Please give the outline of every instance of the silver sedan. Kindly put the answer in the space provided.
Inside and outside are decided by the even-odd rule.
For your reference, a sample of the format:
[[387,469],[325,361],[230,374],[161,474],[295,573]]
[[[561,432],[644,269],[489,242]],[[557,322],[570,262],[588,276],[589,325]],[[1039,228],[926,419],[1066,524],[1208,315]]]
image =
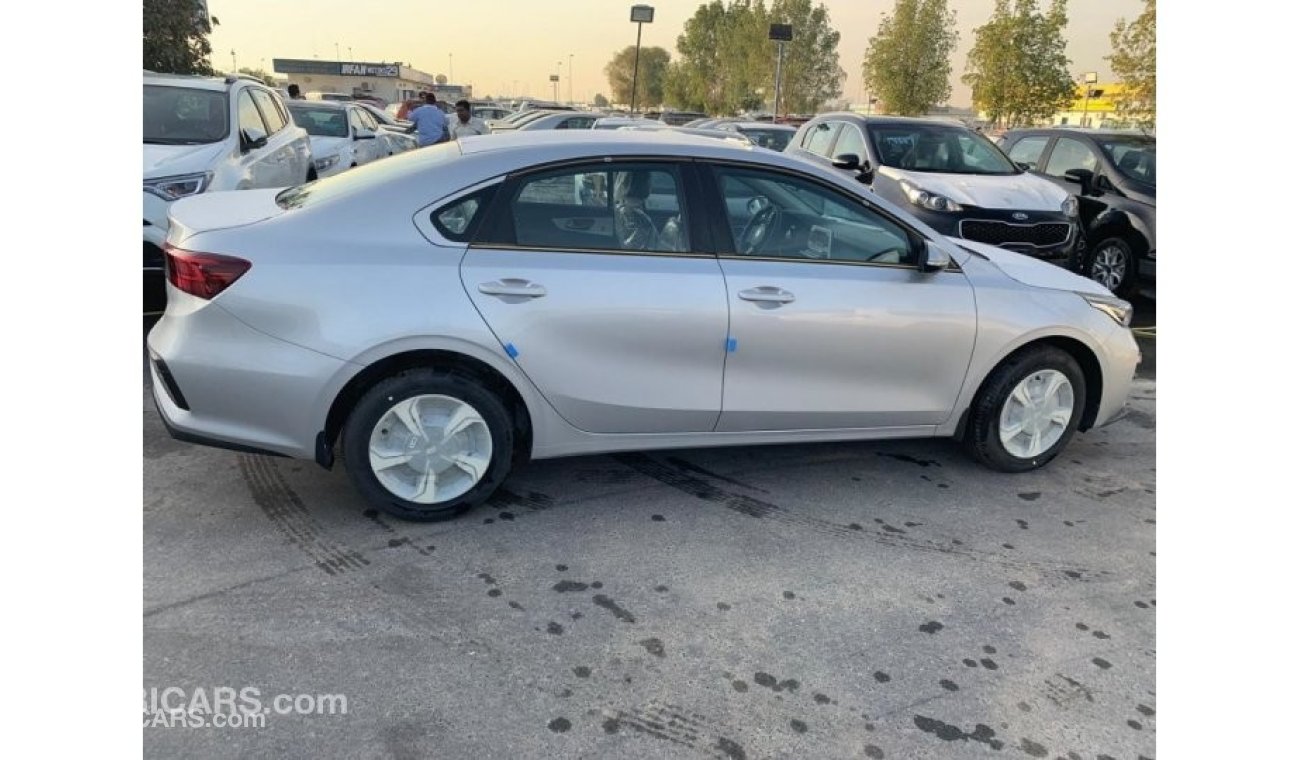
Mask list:
[[1003,249],[947,239],[840,173],[759,148],[678,133],[586,130],[473,137],[413,152],[291,189],[205,194],[173,203],[167,248],[168,310],[148,336],[154,398],[172,435],[187,441],[333,463],[338,449],[353,483],[371,505],[405,519],[447,518],[485,500],[522,460],[625,450],[912,437],[954,437],[987,466],[1009,472],[1029,471],[1053,460],[1076,432],[1105,424],[1122,409],[1139,355],[1127,326],[1131,307],[1088,279]]

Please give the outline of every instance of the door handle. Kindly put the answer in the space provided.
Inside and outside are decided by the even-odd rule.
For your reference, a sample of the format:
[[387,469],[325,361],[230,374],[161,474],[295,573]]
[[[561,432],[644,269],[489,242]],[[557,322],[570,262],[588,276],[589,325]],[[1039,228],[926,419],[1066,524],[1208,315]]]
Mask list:
[[594,219],[582,218],[584,219],[571,219],[566,221],[563,227],[567,230],[582,231],[590,230],[594,225]]
[[793,302],[795,298],[794,294],[778,287],[762,286],[752,289],[742,290],[737,294],[740,299],[753,302],[776,304],[785,304]]
[[487,295],[502,296],[511,296],[531,298],[544,297],[548,293],[543,286],[523,279],[505,278],[499,281],[482,283],[478,285],[479,292]]

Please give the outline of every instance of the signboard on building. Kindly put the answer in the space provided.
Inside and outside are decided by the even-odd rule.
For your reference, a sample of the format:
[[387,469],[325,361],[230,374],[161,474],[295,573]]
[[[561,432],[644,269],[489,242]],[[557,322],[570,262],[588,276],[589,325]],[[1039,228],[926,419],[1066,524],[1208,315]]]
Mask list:
[[276,73],[291,74],[341,75],[350,76],[383,77],[397,78],[400,74],[400,68],[398,64],[355,62],[327,61],[298,59],[273,59],[273,68]]

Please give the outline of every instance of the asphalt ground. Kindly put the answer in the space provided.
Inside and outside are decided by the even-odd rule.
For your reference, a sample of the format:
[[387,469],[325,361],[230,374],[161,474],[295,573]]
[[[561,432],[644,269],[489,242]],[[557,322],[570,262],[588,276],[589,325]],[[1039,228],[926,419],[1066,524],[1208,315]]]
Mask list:
[[261,728],[145,727],[144,742],[149,757],[408,758],[1122,758],[1155,757],[1156,392],[1153,361],[1135,385],[1127,417],[1076,438],[1051,467],[1013,477],[976,467],[951,442],[934,440],[717,449],[571,458],[531,463],[510,477],[491,503],[449,523],[407,524],[368,511],[342,474],[309,463],[196,447],[168,438],[144,389],[144,689],[202,691],[254,688],[261,695],[344,695],[347,714],[267,715]]

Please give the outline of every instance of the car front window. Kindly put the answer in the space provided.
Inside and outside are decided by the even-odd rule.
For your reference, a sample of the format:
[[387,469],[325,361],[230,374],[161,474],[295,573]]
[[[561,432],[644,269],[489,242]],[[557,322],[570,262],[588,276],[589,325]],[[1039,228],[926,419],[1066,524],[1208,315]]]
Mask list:
[[1008,158],[983,136],[962,127],[919,123],[873,125],[870,129],[870,138],[883,165],[911,171],[941,173],[984,175],[1011,175],[1021,172]]
[[192,88],[151,85],[145,85],[143,101],[143,141],[147,144],[202,144],[220,142],[229,134],[229,107],[226,93]]

